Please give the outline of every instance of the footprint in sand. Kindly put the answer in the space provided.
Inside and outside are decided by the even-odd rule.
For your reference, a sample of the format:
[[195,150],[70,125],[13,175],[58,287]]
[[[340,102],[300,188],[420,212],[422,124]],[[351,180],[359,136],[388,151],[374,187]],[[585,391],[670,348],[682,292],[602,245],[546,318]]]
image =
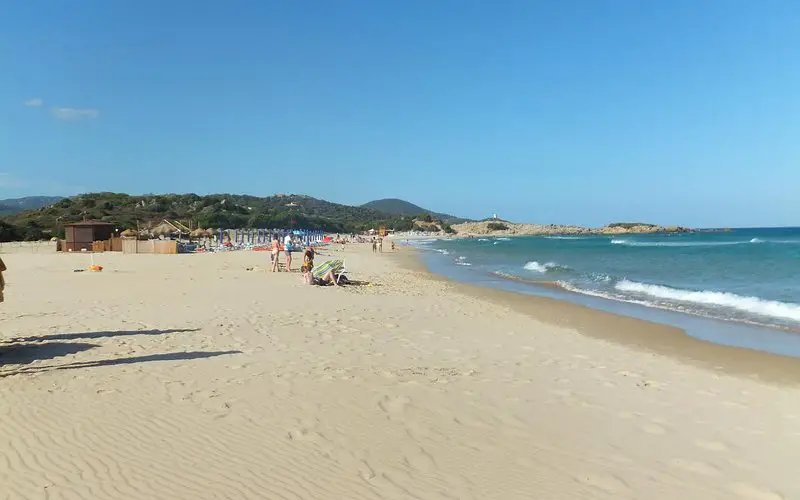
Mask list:
[[727,445],[721,442],[713,441],[697,441],[693,444],[698,447],[706,450],[723,452],[729,449]]
[[739,498],[750,500],[785,500],[785,497],[779,493],[769,489],[760,487],[746,483],[734,483],[729,486],[728,490]]
[[720,474],[719,469],[709,463],[680,458],[675,458],[670,461],[671,466],[690,472],[707,476],[716,476]]
[[666,434],[667,430],[662,426],[655,423],[649,423],[642,426],[641,429],[645,433],[653,435],[662,435]]
[[411,403],[411,399],[403,396],[395,397],[385,396],[383,400],[378,403],[379,408],[388,415],[399,415],[403,413],[408,405]]
[[589,474],[591,475],[580,476],[576,476],[575,480],[581,483],[588,485],[606,492],[614,494],[626,491],[629,487],[626,482],[617,476],[604,474]]
[[417,470],[425,472],[430,472],[436,469],[437,467],[436,463],[432,456],[426,451],[420,447],[419,448],[412,450],[405,454],[404,459],[405,462],[408,467],[413,470]]

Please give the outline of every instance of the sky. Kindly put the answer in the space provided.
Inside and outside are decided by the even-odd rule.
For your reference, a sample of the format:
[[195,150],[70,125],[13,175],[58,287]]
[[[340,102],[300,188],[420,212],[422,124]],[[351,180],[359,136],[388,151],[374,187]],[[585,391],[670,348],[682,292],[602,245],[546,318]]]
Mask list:
[[198,2],[187,0],[82,0],[78,2],[7,0],[0,21],[0,198],[34,195],[73,195],[81,192],[303,194],[351,205],[396,196],[432,210],[477,218],[496,214],[514,221],[595,225],[623,220],[710,227],[800,225],[800,6],[796,0],[674,0],[658,2],[627,0],[323,0]]

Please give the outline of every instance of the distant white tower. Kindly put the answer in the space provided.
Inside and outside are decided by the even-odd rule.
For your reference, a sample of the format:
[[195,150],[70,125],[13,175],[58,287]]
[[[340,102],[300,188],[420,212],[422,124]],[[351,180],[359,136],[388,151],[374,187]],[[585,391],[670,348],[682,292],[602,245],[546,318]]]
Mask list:
[[496,213],[494,214],[493,215],[493,219],[496,220],[498,219],[498,217]]

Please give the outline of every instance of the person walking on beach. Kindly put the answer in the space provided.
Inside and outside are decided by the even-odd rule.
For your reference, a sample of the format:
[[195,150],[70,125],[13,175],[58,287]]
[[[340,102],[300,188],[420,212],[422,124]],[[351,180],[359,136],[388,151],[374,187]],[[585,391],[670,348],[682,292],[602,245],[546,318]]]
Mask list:
[[377,242],[375,237],[373,237],[372,240],[372,249],[373,253],[377,253]]
[[378,240],[378,249],[381,254],[383,251],[383,237],[379,237]]
[[279,272],[279,249],[280,245],[279,240],[276,234],[272,236],[271,251],[271,255],[272,263],[271,272]]
[[284,239],[285,266],[286,272],[291,272],[291,267],[292,257],[291,253],[293,249],[293,245],[292,234],[288,233]]

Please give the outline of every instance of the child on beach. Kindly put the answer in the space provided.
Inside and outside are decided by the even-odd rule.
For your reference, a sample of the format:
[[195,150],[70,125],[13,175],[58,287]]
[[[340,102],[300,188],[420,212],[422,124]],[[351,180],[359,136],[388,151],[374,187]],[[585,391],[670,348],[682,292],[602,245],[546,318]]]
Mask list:
[[309,271],[313,270],[314,264],[315,250],[313,246],[309,246],[307,250],[304,253],[303,260],[303,264]]
[[311,268],[304,264],[305,265],[301,266],[302,280],[304,284],[312,285],[315,284],[314,278],[312,273]]

